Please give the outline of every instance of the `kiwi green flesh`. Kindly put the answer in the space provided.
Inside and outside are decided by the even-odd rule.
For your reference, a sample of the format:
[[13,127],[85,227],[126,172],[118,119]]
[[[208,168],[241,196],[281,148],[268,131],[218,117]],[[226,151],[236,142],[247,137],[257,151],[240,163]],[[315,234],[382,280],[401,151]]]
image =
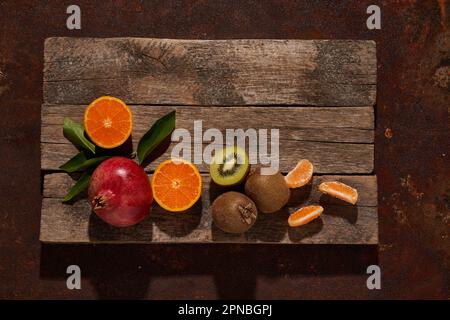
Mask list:
[[240,151],[232,148],[226,148],[223,152],[218,155],[218,157],[223,156],[222,162],[215,158],[212,162],[210,166],[210,174],[213,181],[217,184],[223,186],[232,186],[238,184],[242,182],[246,176],[249,170],[249,166],[248,159],[244,151]]

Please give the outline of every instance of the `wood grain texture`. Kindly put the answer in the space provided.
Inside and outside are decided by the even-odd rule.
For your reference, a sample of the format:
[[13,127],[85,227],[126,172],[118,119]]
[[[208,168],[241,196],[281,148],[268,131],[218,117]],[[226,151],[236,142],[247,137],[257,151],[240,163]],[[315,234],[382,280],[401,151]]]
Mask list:
[[[374,106],[376,95],[376,55],[374,41],[342,40],[186,40],[123,38],[103,39],[49,38],[45,42],[44,67],[44,104],[42,108],[41,147],[41,169],[54,171],[77,151],[63,136],[62,127],[64,115],[81,123],[85,106],[100,95],[115,95],[131,106],[134,120],[132,138],[121,150],[122,154],[131,152],[139,139],[157,118],[175,109],[177,113],[177,128],[184,128],[194,135],[194,121],[202,120],[202,131],[215,128],[224,133],[229,129],[280,129],[280,170],[286,172],[292,169],[300,159],[307,158],[314,163],[316,175],[310,185],[293,191],[288,205],[278,213],[259,216],[257,222],[249,232],[241,235],[232,235],[221,232],[212,224],[210,208],[213,199],[226,190],[211,183],[207,175],[203,175],[203,190],[201,200],[184,214],[168,213],[155,204],[150,216],[137,226],[122,229],[111,227],[92,214],[85,198],[81,195],[71,204],[64,204],[60,201],[74,182],[68,175],[61,173],[44,174],[40,240],[49,243],[203,243],[223,242],[256,243],[377,244],[378,240],[377,191],[376,177],[372,175],[374,155]],[[318,193],[318,183],[330,180],[339,180],[357,188],[360,194],[358,205],[354,206]],[[288,228],[287,215],[300,206],[319,203],[326,208],[320,219],[300,228]],[[150,172],[162,161],[169,157],[175,142],[165,150],[159,150],[161,157],[146,168]],[[193,149],[208,145],[197,135],[182,144]],[[208,166],[202,163],[198,165],[201,172],[208,172]]]
[[[201,199],[194,207],[182,214],[172,214],[161,209],[155,204],[149,217],[136,226],[123,229],[111,227],[92,214],[85,198],[80,198],[71,204],[61,204],[61,198],[74,181],[67,175],[59,173],[45,175],[41,222],[41,231],[40,240],[47,243],[133,243],[176,242],[208,243],[212,242],[281,243],[330,244],[376,244],[378,240],[376,176],[315,176],[311,185],[293,192],[288,206],[274,214],[260,214],[255,225],[247,233],[240,235],[231,235],[222,232],[215,227],[211,220],[210,208],[212,201],[225,190],[211,183],[207,176],[203,177],[203,191]],[[351,185],[358,189],[361,196],[356,207],[321,194],[317,189],[319,183],[330,180],[338,180]],[[319,202],[326,209],[321,217],[311,223],[300,228],[290,228],[287,224],[287,215],[300,206]]]
[[376,96],[376,50],[374,41],[355,40],[183,40],[128,38],[94,39],[90,38],[50,38],[45,41],[44,68],[44,101],[48,103],[67,104],[87,104],[98,96],[111,94],[120,97],[130,104],[232,105],[262,105],[281,104],[286,105],[353,106],[374,105]]
[[[194,120],[202,120],[202,131],[215,127],[225,134],[227,129],[268,129],[270,140],[270,129],[279,129],[280,141],[280,167],[283,172],[290,171],[301,158],[307,158],[314,162],[316,173],[371,173],[373,169],[373,136],[374,116],[372,107],[344,107],[340,108],[326,107],[220,107],[180,106],[131,106],[134,121],[133,132],[133,141],[135,146],[140,138],[156,119],[173,110],[177,110],[177,128],[185,128],[193,135]],[[82,122],[84,106],[74,105],[42,105],[41,156],[41,167],[45,170],[55,170],[75,153],[76,149],[64,137],[62,133],[62,125],[64,116],[69,115],[74,120]],[[170,157],[170,153],[174,145],[173,143],[160,159],[147,168],[152,171],[158,163]],[[191,150],[203,141],[195,141],[192,136]],[[204,172],[208,171],[206,164],[202,164],[198,167]]]

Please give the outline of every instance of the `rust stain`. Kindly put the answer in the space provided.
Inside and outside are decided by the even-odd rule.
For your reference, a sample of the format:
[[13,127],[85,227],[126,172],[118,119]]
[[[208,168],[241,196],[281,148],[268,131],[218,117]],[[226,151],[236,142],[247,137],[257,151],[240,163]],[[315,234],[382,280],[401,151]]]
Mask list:
[[450,84],[450,66],[445,66],[437,69],[433,77],[434,82],[434,86],[435,85],[445,89],[448,89]]
[[398,223],[402,225],[407,224],[407,222],[408,222],[406,213],[397,205],[395,204],[393,205],[394,215],[395,213],[394,218]]
[[447,29],[447,25],[446,10],[446,1],[448,0],[438,0],[438,2],[440,10],[440,19],[441,25],[444,31]]
[[382,252],[389,250],[393,247],[393,244],[380,244],[379,247],[379,251]]
[[403,225],[408,224],[408,220],[407,215],[403,209],[401,209],[405,207],[405,203],[400,199],[400,194],[398,193],[393,193],[391,196],[392,203],[393,201],[392,208],[394,213],[393,217],[396,222],[401,225]]
[[7,74],[0,70],[0,96],[1,96],[9,89],[9,85],[7,83]]
[[386,128],[384,134],[387,139],[391,139],[393,137],[393,133],[391,129],[390,128]]
[[436,205],[432,203],[427,203],[423,205],[423,213],[427,218],[434,219],[438,215],[438,211]]
[[408,174],[406,178],[402,178],[400,179],[402,188],[403,187],[406,188],[410,195],[411,195],[417,199],[417,200],[421,200],[423,198],[424,194],[423,192],[419,192],[417,188],[413,183],[411,179],[411,176]]

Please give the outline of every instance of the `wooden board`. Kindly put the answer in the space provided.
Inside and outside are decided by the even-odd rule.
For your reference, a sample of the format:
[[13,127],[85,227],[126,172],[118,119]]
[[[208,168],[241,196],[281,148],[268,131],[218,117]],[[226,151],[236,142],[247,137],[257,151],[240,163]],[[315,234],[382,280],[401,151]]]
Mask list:
[[[374,150],[373,137],[374,116],[372,107],[356,107],[339,108],[340,112],[336,113],[335,108],[317,107],[229,107],[171,106],[140,106],[131,106],[134,117],[133,139],[136,145],[139,139],[154,121],[172,110],[177,110],[177,127],[186,129],[193,133],[194,120],[201,119],[203,131],[214,127],[224,132],[226,128],[241,128],[245,131],[249,128],[255,128],[280,129],[280,168],[283,172],[287,172],[302,158],[307,158],[314,162],[316,173],[371,173],[373,169],[373,154]],[[46,170],[57,170],[60,165],[68,160],[76,151],[75,147],[64,138],[61,128],[64,116],[70,114],[73,119],[81,122],[85,106],[67,105],[44,105],[42,113],[42,127],[41,134],[42,150],[41,167]],[[174,144],[168,150],[160,159],[150,165],[148,169],[153,170],[157,164],[170,157],[170,153]],[[208,167],[204,164],[200,164],[199,169],[205,173]],[[192,144],[203,144],[192,137]]]
[[[54,243],[141,242],[241,242],[256,243],[260,242],[271,243],[329,243],[352,244],[377,244],[377,200],[375,176],[316,176],[311,185],[293,192],[288,206],[279,212],[272,214],[260,214],[254,227],[247,234],[237,235],[230,235],[222,232],[212,225],[210,210],[211,203],[224,189],[212,184],[207,174],[203,178],[203,191],[201,200],[193,208],[182,214],[171,214],[154,205],[150,216],[134,227],[122,229],[109,226],[90,213],[89,204],[82,197],[73,204],[67,205],[61,203],[61,199],[73,183],[72,179],[64,172],[45,175],[43,195],[43,203],[40,240],[44,242]],[[357,206],[351,206],[339,200],[324,196],[317,190],[321,181],[337,180],[350,184],[358,189],[361,195]],[[294,229],[287,226],[287,217],[294,209],[304,204],[319,203],[326,208],[320,219],[301,228]]]
[[[40,240],[49,243],[184,243],[237,242],[246,243],[377,244],[378,238],[376,178],[373,174],[374,134],[374,106],[376,94],[376,55],[374,42],[351,40],[187,40],[120,38],[109,39],[50,38],[45,42],[44,87],[44,104],[42,108],[41,145],[41,168],[44,174]],[[134,119],[133,140],[134,145],[154,121],[171,110],[177,110],[177,128],[186,128],[192,135],[192,148],[206,144],[193,133],[194,121],[202,121],[202,129],[216,128],[223,132],[227,129],[269,129],[278,129],[280,137],[280,171],[287,172],[303,157],[314,162],[316,175],[312,184],[293,192],[289,205],[277,214],[260,215],[254,227],[245,234],[236,236],[223,233],[211,224],[210,202],[223,191],[210,182],[205,173],[202,199],[184,215],[167,213],[155,205],[150,216],[137,226],[121,229],[108,226],[90,212],[86,198],[80,197],[70,205],[60,201],[74,181],[66,174],[58,172],[58,167],[76,153],[76,149],[63,137],[62,126],[64,115],[81,122],[85,106],[96,97],[107,94],[124,99],[131,107]],[[320,194],[317,189],[318,182],[332,179],[346,182],[360,190],[360,200],[356,207]],[[307,203],[321,203],[326,208],[322,217],[304,227],[294,229],[287,226],[287,216],[296,208]],[[146,168],[150,174],[158,163],[170,156],[173,143],[161,156]],[[198,164],[201,173],[209,170],[205,164]]]
[[375,104],[376,82],[376,61],[375,42],[351,40],[208,40],[183,40],[124,38],[103,39],[69,38],[48,38],[45,44],[44,87],[44,101],[49,103],[68,104],[89,103],[98,96],[112,94],[121,97],[131,104],[234,105],[269,105],[273,104],[335,106],[356,106],[371,105]]

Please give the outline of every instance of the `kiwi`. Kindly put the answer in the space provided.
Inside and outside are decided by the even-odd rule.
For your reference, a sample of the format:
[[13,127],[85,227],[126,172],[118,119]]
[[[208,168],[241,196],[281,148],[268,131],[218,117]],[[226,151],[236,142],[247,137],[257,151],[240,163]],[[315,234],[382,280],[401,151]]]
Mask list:
[[212,205],[212,215],[214,223],[220,230],[230,233],[244,233],[252,227],[257,217],[257,209],[255,203],[247,196],[238,192],[230,191],[225,193],[224,193],[215,199]]
[[243,182],[249,171],[250,165],[247,153],[241,148],[234,146],[229,146],[222,149],[215,154],[210,164],[210,174],[213,181],[217,184],[223,186],[232,186]]
[[255,203],[259,211],[263,213],[271,213],[279,210],[288,203],[290,195],[290,190],[286,183],[283,175],[279,172],[272,175],[261,175],[261,168],[258,168],[251,172],[245,184],[245,192]]

